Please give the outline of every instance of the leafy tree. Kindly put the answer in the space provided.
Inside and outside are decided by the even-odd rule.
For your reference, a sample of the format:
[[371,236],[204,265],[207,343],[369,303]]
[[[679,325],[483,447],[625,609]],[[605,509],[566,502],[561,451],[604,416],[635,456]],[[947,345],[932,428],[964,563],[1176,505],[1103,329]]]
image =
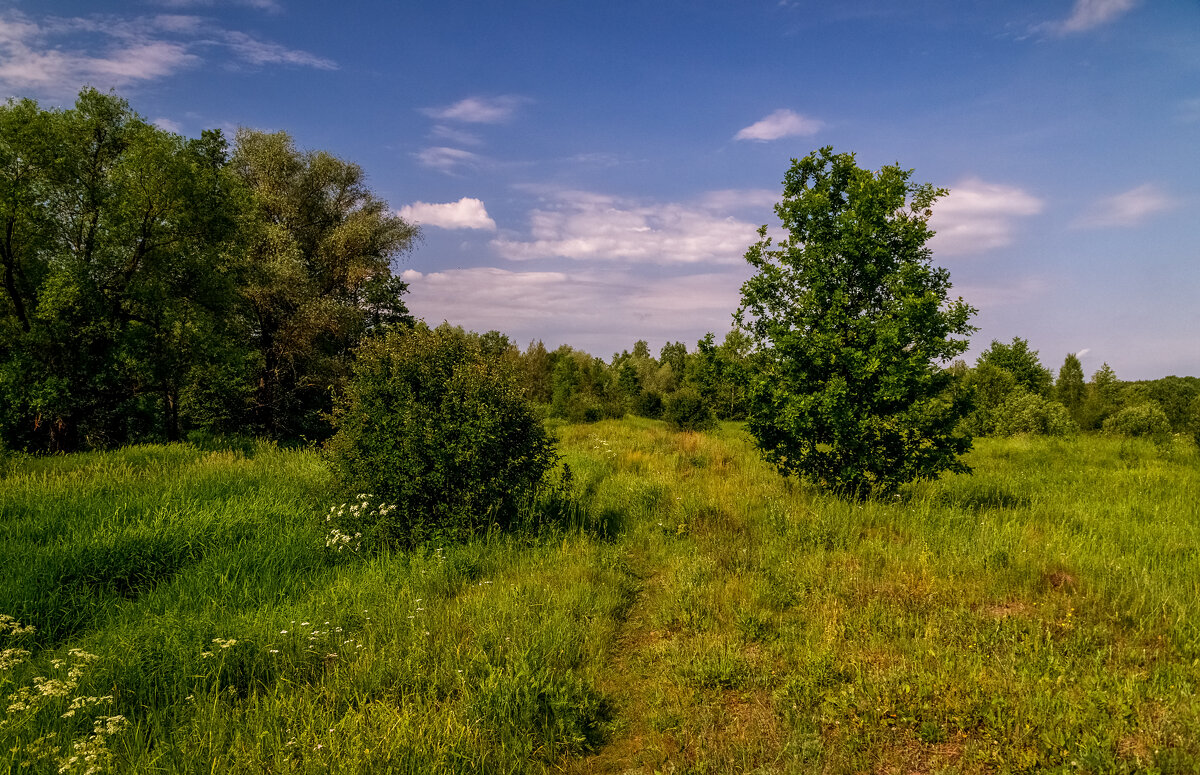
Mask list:
[[399,329],[369,340],[360,346],[345,393],[338,398],[334,414],[335,435],[327,443],[328,455],[348,494],[364,493],[394,508],[377,510],[371,537],[386,545],[406,545],[437,534],[460,539],[496,524],[509,525],[556,460],[553,442],[523,395],[516,359],[489,353],[482,338],[445,325],[433,330],[422,325],[410,330]]
[[1055,384],[1055,398],[1066,407],[1073,417],[1077,416],[1082,407],[1086,392],[1083,369],[1079,358],[1074,354],[1068,354],[1065,358],[1062,366],[1059,371],[1058,378]]
[[276,438],[319,437],[327,433],[324,417],[330,408],[331,390],[347,376],[351,351],[370,334],[380,334],[412,323],[401,297],[408,286],[391,272],[391,261],[412,247],[418,229],[393,214],[387,205],[367,188],[362,168],[323,152],[299,152],[288,134],[240,130],[231,167],[250,192],[250,205],[243,228],[252,271],[243,291],[249,311],[251,338],[259,359],[255,374],[254,425]]
[[745,256],[757,272],[742,287],[742,303],[736,317],[761,351],[749,398],[749,426],[766,458],[786,474],[797,473],[833,490],[857,495],[886,491],[912,479],[936,477],[941,471],[966,471],[959,456],[970,449],[970,439],[953,430],[969,406],[948,392],[955,378],[937,365],[965,351],[973,309],[960,299],[949,301],[950,273],[931,265],[928,221],[933,203],[945,191],[910,182],[911,171],[888,165],[876,173],[857,167],[853,154],[835,154],[829,146],[793,163],[784,180],[783,199],[775,209],[789,235],[776,246],[763,228]]
[[209,362],[239,362],[246,353],[233,315],[241,259],[231,247],[236,225],[236,182],[227,174],[225,140],[215,131],[189,141],[143,122],[120,97],[86,89],[70,110],[43,111],[31,100],[11,101],[0,109],[0,262],[4,274],[0,297],[0,430],[19,446],[47,451],[102,446],[147,437],[178,439],[186,401],[198,400],[195,387]]
[[1085,399],[1080,411],[1080,424],[1084,429],[1093,430],[1101,428],[1105,419],[1112,415],[1119,408],[1120,398],[1120,383],[1111,367],[1105,362],[1092,376],[1091,380],[1088,384]]
[[980,355],[976,362],[977,367],[988,365],[1002,369],[1013,375],[1016,386],[1038,395],[1048,396],[1052,382],[1051,372],[1042,366],[1038,358],[1038,352],[1029,348],[1027,341],[1015,336],[1010,344],[1004,344],[997,340],[993,340],[989,348]]

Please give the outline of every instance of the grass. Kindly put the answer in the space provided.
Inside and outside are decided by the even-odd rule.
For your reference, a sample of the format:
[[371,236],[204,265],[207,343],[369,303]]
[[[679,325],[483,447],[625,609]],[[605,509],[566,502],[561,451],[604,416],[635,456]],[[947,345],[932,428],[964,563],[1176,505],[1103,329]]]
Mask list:
[[12,772],[215,772],[822,772],[831,773],[1200,772],[1200,457],[1190,444],[1160,447],[1104,438],[980,440],[969,458],[977,473],[911,486],[889,502],[841,502],[774,474],[736,424],[706,434],[674,433],[660,423],[631,419],[560,427],[561,447],[593,529],[553,530],[367,557],[325,550],[328,474],[316,454],[264,446],[213,453],[178,444],[68,457],[12,459],[0,480],[0,611],[35,632],[2,623],[0,682],[0,767]]

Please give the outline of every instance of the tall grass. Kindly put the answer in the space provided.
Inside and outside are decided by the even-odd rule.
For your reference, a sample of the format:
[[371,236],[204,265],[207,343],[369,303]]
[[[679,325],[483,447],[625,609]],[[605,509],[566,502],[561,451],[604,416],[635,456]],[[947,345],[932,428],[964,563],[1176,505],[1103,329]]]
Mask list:
[[328,474],[318,455],[261,445],[238,451],[204,451],[184,445],[132,448],[113,453],[10,460],[0,475],[0,613],[13,617],[0,630],[0,765],[12,772],[242,772],[732,772],[1200,772],[1200,458],[1189,443],[1166,447],[1103,438],[982,440],[969,458],[976,474],[911,486],[890,502],[844,502],[780,477],[760,461],[743,429],[731,424],[706,434],[672,432],[662,423],[631,419],[557,428],[575,491],[575,529],[549,527],[405,553],[362,555],[325,549]]

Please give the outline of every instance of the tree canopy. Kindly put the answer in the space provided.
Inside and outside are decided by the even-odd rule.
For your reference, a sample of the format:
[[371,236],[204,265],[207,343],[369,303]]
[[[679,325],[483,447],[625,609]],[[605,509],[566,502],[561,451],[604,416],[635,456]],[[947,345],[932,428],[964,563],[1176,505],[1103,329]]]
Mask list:
[[958,457],[970,449],[970,438],[956,433],[955,426],[968,409],[965,398],[950,389],[954,377],[940,365],[965,351],[973,309],[960,299],[950,300],[950,273],[931,264],[929,219],[934,201],[946,191],[911,182],[911,170],[886,165],[876,173],[856,166],[854,154],[836,154],[827,146],[793,163],[785,176],[782,200],[775,209],[788,235],[776,244],[763,226],[745,258],[756,272],[743,286],[738,319],[759,349],[758,367],[751,378],[748,425],[765,456],[784,473],[802,475],[832,490],[858,495],[889,490],[904,482],[967,469]]

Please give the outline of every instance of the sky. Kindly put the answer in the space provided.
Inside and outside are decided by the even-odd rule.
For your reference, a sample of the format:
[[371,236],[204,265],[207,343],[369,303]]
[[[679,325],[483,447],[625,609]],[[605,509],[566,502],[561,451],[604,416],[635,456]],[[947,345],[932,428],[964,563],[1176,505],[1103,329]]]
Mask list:
[[568,344],[606,358],[644,338],[653,348],[729,330],[749,268],[743,257],[761,225],[779,226],[774,211],[790,161],[828,144],[870,170],[896,163],[950,193],[934,206],[933,262],[950,270],[955,293],[978,309],[968,361],[996,340],[1026,339],[1055,372],[1069,352],[1079,354],[1088,375],[1107,362],[1123,380],[1200,374],[1200,3],[1195,0],[876,1],[738,0],[429,2],[290,0],[0,0],[0,96],[32,97],[45,107],[69,106],[84,85],[118,92],[148,121],[188,137],[210,128],[288,131],[302,149],[325,150],[363,166],[371,188],[401,215],[420,224],[422,238],[394,267],[410,282],[409,309],[427,321],[504,332],[518,343]]

